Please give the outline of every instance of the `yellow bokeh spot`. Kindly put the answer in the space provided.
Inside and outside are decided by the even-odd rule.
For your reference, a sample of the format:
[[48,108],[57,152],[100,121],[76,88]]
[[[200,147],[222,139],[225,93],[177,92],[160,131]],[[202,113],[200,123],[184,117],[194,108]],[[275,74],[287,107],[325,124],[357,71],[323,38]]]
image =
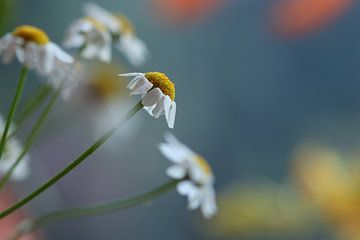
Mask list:
[[106,27],[100,22],[97,20],[91,17],[85,17],[84,20],[92,24],[98,31],[103,32],[107,31]]
[[135,35],[135,29],[133,23],[125,16],[119,13],[116,13],[114,14],[118,21],[120,26],[121,26],[121,32],[126,35],[127,34],[131,35]]
[[145,73],[145,77],[153,84],[153,88],[159,88],[164,94],[169,96],[173,102],[175,98],[175,86],[171,80],[163,73],[157,72],[147,72],[149,73]]
[[126,87],[125,82],[118,78],[117,73],[120,71],[119,68],[114,65],[106,65],[99,67],[92,76],[92,79],[90,80],[89,87],[92,93],[97,97],[101,99],[109,99],[117,97],[123,97],[126,92]]
[[21,38],[25,40],[25,41],[34,42],[41,45],[47,44],[50,41],[48,36],[44,31],[39,28],[33,26],[27,25],[17,27],[13,32],[13,36],[14,35]]
[[196,157],[194,158],[196,162],[203,171],[208,175],[212,175],[212,170],[210,166],[206,160],[201,156],[200,155],[196,155]]

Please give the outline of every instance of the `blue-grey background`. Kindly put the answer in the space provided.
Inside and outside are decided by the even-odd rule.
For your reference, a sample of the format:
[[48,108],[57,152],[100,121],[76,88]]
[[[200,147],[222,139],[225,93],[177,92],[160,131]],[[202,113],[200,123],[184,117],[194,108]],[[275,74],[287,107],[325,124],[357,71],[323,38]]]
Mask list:
[[[213,167],[216,177],[216,189],[220,190],[230,183],[260,175],[279,181],[287,177],[289,158],[297,144],[307,137],[320,136],[341,145],[359,144],[360,108],[360,33],[359,22],[360,4],[356,3],[353,8],[335,22],[318,32],[298,39],[289,40],[274,35],[269,29],[267,19],[272,0],[251,0],[233,1],[204,21],[193,25],[174,28],[155,19],[149,8],[150,1],[140,0],[97,1],[105,8],[121,11],[134,21],[140,37],[146,41],[151,53],[151,60],[144,66],[138,69],[129,67],[129,71],[161,71],[167,73],[176,84],[178,109],[174,133],[181,140],[206,157]],[[165,119],[155,120],[143,112],[139,117],[143,119],[137,134],[129,142],[114,149],[102,149],[77,170],[28,206],[34,216],[63,207],[123,197],[150,189],[167,180],[164,171],[169,164],[156,148],[167,130]],[[200,218],[198,213],[186,211],[186,200],[174,191],[148,205],[105,216],[67,221],[51,226],[45,232],[49,239],[202,239],[206,238],[195,228]],[[75,157],[92,142],[87,130],[80,128],[82,124],[65,109],[67,105],[60,104],[53,113],[32,153],[33,177],[18,186],[18,195],[22,196],[29,192]],[[19,24],[33,24],[46,30],[53,41],[60,43],[67,25],[75,18],[82,16],[81,8],[84,1],[76,0],[49,1],[43,0],[19,0],[9,30]],[[4,115],[10,102],[20,66],[15,62],[9,66],[1,66],[0,108]],[[33,73],[27,84],[26,96],[41,83]],[[60,131],[53,131],[57,124],[62,126]]]

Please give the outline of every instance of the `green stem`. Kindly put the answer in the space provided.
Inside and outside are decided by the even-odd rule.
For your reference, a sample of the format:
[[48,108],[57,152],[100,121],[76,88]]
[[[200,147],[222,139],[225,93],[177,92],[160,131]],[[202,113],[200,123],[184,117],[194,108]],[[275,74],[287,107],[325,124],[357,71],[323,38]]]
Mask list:
[[29,233],[32,231],[63,220],[84,217],[97,216],[106,214],[137,206],[138,205],[143,204],[173,189],[177,184],[180,180],[172,180],[150,191],[131,197],[110,202],[101,203],[99,204],[62,210],[47,214],[38,218],[33,221],[29,220],[24,224],[24,222],[19,225],[17,232],[12,239],[18,239],[25,234]]
[[54,93],[46,106],[41,114],[38,118],[32,130],[26,140],[25,143],[24,147],[21,153],[16,160],[7,171],[5,175],[1,178],[0,183],[0,193],[3,188],[11,176],[13,172],[18,165],[34,143],[40,132],[41,127],[50,112],[61,92],[62,88],[62,86],[60,86]]
[[1,162],[1,157],[4,151],[5,146],[8,135],[9,130],[15,114],[16,109],[20,100],[24,87],[28,71],[28,69],[24,66],[21,71],[15,95],[12,102],[5,126],[4,132],[3,132],[0,144],[0,160]]
[[32,200],[42,193],[61,179],[69,173],[79,165],[92,154],[110,138],[120,126],[120,125],[128,120],[136,114],[140,110],[144,107],[141,102],[137,103],[123,118],[120,124],[110,129],[101,137],[76,159],[50,179],[37,189],[24,198],[19,201],[12,206],[0,213],[0,219],[2,219],[18,209]]
[[20,128],[23,124],[28,118],[28,117],[32,115],[49,95],[51,92],[51,87],[45,84],[44,85],[40,87],[37,91],[37,92],[27,99],[26,103],[18,117],[15,122],[16,122],[17,128]]

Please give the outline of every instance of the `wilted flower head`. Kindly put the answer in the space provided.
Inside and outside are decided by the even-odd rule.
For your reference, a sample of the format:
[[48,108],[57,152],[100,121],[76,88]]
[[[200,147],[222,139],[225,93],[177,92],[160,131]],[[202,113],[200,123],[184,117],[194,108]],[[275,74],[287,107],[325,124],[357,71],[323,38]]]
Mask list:
[[[10,168],[15,162],[20,155],[23,149],[22,145],[18,140],[13,137],[9,137],[6,143],[3,154],[0,160],[0,176],[4,175]],[[13,172],[10,179],[14,181],[20,181],[25,179],[30,174],[30,170],[29,165],[30,157],[27,153],[17,166]],[[2,135],[5,128],[5,124],[4,119],[0,115],[0,136]],[[14,127],[10,127],[10,135],[14,131]]]
[[109,31],[112,35],[115,44],[120,51],[123,52],[132,65],[138,66],[144,63],[149,54],[148,50],[145,44],[142,40],[137,37],[134,26],[128,18],[122,14],[118,13],[112,13],[108,11],[93,3],[87,3],[84,8],[85,12],[85,15],[89,16],[95,19],[99,22],[106,26]]
[[0,40],[0,55],[2,55],[4,63],[8,63],[16,56],[19,61],[27,67],[31,69],[36,69],[41,74],[48,75],[52,73],[59,65],[73,63],[73,58],[63,51],[59,46],[52,42],[50,40],[47,34],[42,30],[36,27],[28,25],[24,25],[16,28],[10,33],[5,34]]
[[136,73],[120,74],[120,76],[125,77],[133,77],[127,88],[131,90],[131,95],[142,95],[142,103],[149,114],[157,119],[162,115],[165,115],[169,128],[173,128],[174,126],[176,113],[175,92],[175,87],[173,83],[165,74],[158,72],[150,72],[146,73]]
[[213,188],[214,178],[211,168],[205,159],[180,142],[171,134],[167,134],[165,137],[166,142],[159,145],[160,150],[164,156],[174,163],[174,165],[168,168],[166,172],[168,176],[175,179],[182,180],[177,184],[177,189],[180,194],[188,197],[188,205],[189,209],[195,209],[200,207],[204,216],[209,218],[216,214],[217,210],[214,187]]
[[84,58],[93,59],[97,58],[105,62],[110,62],[112,57],[111,49],[112,43],[111,35],[103,24],[97,20],[91,17],[85,17],[74,21],[68,28],[64,42],[64,46],[68,48],[76,48],[81,50],[81,54]]

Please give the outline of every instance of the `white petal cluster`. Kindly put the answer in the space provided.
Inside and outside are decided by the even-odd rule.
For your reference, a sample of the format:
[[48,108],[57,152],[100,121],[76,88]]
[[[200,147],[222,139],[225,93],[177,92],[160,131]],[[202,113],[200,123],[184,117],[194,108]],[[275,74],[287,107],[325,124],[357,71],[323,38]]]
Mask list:
[[175,123],[176,111],[176,101],[171,100],[170,96],[163,93],[160,88],[153,88],[153,84],[147,79],[144,73],[129,73],[125,74],[120,74],[120,76],[125,77],[134,77],[127,86],[128,89],[131,90],[131,95],[142,95],[142,104],[144,105],[144,109],[152,116],[157,119],[164,114],[169,128],[173,128]]
[[29,41],[18,36],[16,36],[12,33],[6,33],[0,40],[0,54],[4,63],[7,64],[11,62],[16,55],[18,61],[26,66],[30,69],[35,69],[41,74],[45,75],[49,75],[61,64],[69,64],[73,62],[73,58],[65,52],[57,45],[54,43],[49,41],[48,43],[44,44],[39,44],[35,42]]
[[81,56],[88,59],[93,59],[97,58],[104,62],[110,62],[112,57],[112,51],[111,53],[112,43],[111,35],[105,28],[99,27],[101,26],[94,21],[96,21],[89,18],[83,18],[74,21],[69,27],[67,31],[65,39],[63,45],[67,48],[75,48],[79,49],[83,48],[81,52]]
[[159,148],[163,155],[175,164],[168,168],[166,172],[169,177],[180,180],[177,186],[178,193],[188,197],[188,209],[195,209],[200,208],[205,218],[209,218],[216,214],[217,210],[215,191],[213,186],[214,182],[214,178],[211,169],[205,160],[179,141],[171,134],[167,134],[165,137],[166,142],[159,145]]
[[114,38],[115,44],[118,49],[126,56],[130,63],[135,66],[139,66],[143,64],[149,56],[149,52],[147,47],[145,43],[135,35],[133,31],[127,31],[125,24],[125,22],[120,19],[114,14],[108,11],[93,3],[86,3],[84,9],[85,15],[89,16],[95,19],[99,22],[103,24],[111,33]]
[[[20,155],[22,151],[22,144],[16,139],[12,137],[11,137],[7,140],[6,144],[2,157],[0,161],[0,175],[4,175],[10,168],[15,162]],[[29,176],[30,172],[29,164],[30,158],[30,157],[27,153],[17,166],[13,172],[10,178],[11,180],[16,181],[20,181],[25,179],[25,178]],[[1,115],[0,117],[0,136],[2,136],[5,126],[5,122]],[[13,126],[10,130],[10,135],[13,130],[14,130]]]

